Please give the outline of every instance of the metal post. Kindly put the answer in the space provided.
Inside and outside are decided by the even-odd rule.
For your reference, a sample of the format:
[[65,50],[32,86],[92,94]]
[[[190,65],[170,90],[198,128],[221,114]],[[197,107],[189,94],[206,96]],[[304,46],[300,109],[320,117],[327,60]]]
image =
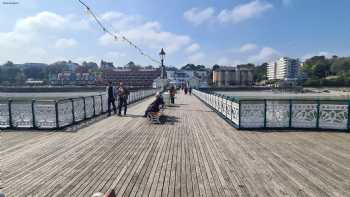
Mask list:
[[59,102],[55,101],[55,106],[56,120],[56,127],[58,130],[59,126],[59,116],[58,107],[58,103]]
[[317,100],[317,114],[316,125],[316,129],[319,129],[319,125],[320,113],[320,100]]
[[93,102],[93,116],[96,116],[95,101],[95,98],[96,97],[92,96]]
[[31,104],[32,116],[32,123],[34,130],[36,128],[36,124],[35,119],[36,118],[35,115],[35,106],[34,106],[36,101],[33,99],[32,100]]
[[71,99],[72,109],[72,114],[73,124],[76,122],[75,117],[75,110],[74,103],[74,99]]
[[231,117],[230,118],[233,123],[233,104],[234,98],[229,99],[231,100],[231,110],[230,108],[231,112],[230,110]]
[[267,126],[267,101],[268,100],[264,99],[264,128],[268,127]]
[[348,102],[348,132],[350,129],[350,99]]
[[225,100],[226,105],[225,109],[226,108],[225,112],[226,114],[225,115],[228,119],[227,115],[228,117],[228,105],[227,107],[228,103],[228,97],[225,97],[226,102]]
[[12,128],[13,128],[13,124],[12,111],[12,102],[14,101],[10,99],[8,102],[9,117],[9,127]]
[[293,127],[292,126],[292,113],[293,115],[292,110],[293,110],[292,105],[292,101],[290,98],[289,103],[289,111],[290,109],[289,114],[289,128]]
[[85,121],[87,117],[86,112],[86,104],[85,97],[82,97],[83,101],[83,105],[84,115],[84,119]]
[[103,97],[104,96],[100,95],[101,105],[101,113],[99,114],[103,114],[104,113],[103,104]]
[[239,117],[238,126],[239,130],[241,127],[241,102],[239,99],[238,103],[239,101],[239,114],[238,119]]

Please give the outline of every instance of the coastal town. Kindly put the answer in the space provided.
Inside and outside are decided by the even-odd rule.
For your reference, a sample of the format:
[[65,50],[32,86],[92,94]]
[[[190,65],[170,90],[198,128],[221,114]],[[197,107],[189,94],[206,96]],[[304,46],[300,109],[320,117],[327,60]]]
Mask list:
[[199,0],[166,1],[162,0],[107,0],[103,1],[91,0],[53,1],[20,0],[1,2],[0,7],[0,197],[114,197],[119,196],[180,197],[217,197],[221,196],[250,197],[350,197],[350,43],[349,2],[280,0],[223,0],[219,1]]

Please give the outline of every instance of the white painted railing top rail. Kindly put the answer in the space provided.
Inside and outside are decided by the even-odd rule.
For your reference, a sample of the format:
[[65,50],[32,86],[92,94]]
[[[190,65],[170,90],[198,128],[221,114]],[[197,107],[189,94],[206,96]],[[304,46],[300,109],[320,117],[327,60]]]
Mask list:
[[[79,122],[88,119],[101,115],[107,112],[107,94],[98,95],[78,98],[72,98],[54,101],[56,100],[45,101],[43,100],[21,101],[12,100],[6,101],[0,101],[0,129],[4,129],[8,128],[13,129],[21,129],[19,128],[28,129],[59,129]],[[149,90],[140,90],[130,93],[128,100],[128,104],[138,101],[155,94],[159,89],[151,89]]]
[[350,123],[349,119],[350,115],[350,101],[338,100],[334,100],[330,101],[326,100],[276,100],[262,99],[250,100],[238,99],[213,93],[208,93],[197,90],[193,90],[194,94],[201,100],[217,111],[221,115],[232,122],[235,127],[241,129],[311,129],[315,130],[319,129],[330,130],[350,130]]

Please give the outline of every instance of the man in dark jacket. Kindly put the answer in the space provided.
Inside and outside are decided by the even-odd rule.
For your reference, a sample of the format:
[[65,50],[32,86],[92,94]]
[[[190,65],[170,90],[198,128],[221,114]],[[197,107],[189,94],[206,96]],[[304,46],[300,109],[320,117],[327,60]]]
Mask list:
[[116,90],[114,86],[113,87],[112,82],[108,82],[108,86],[106,88],[106,92],[108,100],[108,116],[112,115],[111,114],[111,104],[113,107],[114,114],[116,114],[116,107],[115,102],[116,94]]
[[124,115],[126,115],[127,109],[127,99],[128,101],[129,92],[123,85],[123,83],[120,83],[120,85],[117,91],[118,93],[119,104],[118,107],[118,115],[121,116],[122,107],[124,107]]

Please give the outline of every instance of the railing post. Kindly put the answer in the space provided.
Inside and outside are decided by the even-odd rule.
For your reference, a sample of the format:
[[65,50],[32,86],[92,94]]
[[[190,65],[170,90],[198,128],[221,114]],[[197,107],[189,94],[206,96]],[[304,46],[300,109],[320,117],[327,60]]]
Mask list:
[[316,129],[319,129],[320,115],[320,100],[317,100],[317,114],[316,118],[317,116],[316,123]]
[[76,123],[75,116],[75,110],[74,103],[74,99],[71,99],[72,110],[72,114],[73,124]]
[[14,101],[10,99],[8,102],[9,117],[9,127],[12,128],[13,128],[13,124],[12,111],[12,102]]
[[239,109],[238,122],[238,127],[240,130],[241,126],[241,100],[237,101],[240,103],[238,103],[239,105]]
[[36,124],[35,119],[36,119],[35,114],[35,106],[34,106],[36,101],[34,100],[36,99],[32,99],[31,105],[32,115],[32,123],[34,130],[36,128]]
[[101,105],[101,114],[105,113],[104,112],[103,105],[103,97],[104,96],[100,95]]
[[289,99],[289,128],[293,127],[292,126],[292,117],[293,111],[292,113],[293,108],[292,107],[292,103],[293,103],[291,99]]
[[348,132],[350,129],[350,99],[348,102]]
[[231,98],[230,100],[231,104],[231,108],[230,111],[231,117],[230,118],[233,123],[233,104],[234,98]]
[[95,101],[95,97],[93,96],[92,95],[93,105],[93,115],[95,118],[96,114]]
[[225,97],[225,101],[226,99],[225,104],[226,102],[225,112],[226,114],[225,115],[227,119],[228,117],[227,118],[228,114],[228,105],[227,107],[228,103],[228,97]]
[[55,106],[56,120],[56,127],[58,130],[59,126],[59,116],[58,107],[58,103],[59,102],[55,101]]
[[84,119],[85,121],[87,117],[86,110],[86,104],[85,97],[82,97],[83,101],[83,105],[84,115]]
[[267,101],[268,100],[264,99],[264,128],[268,127],[267,126]]

